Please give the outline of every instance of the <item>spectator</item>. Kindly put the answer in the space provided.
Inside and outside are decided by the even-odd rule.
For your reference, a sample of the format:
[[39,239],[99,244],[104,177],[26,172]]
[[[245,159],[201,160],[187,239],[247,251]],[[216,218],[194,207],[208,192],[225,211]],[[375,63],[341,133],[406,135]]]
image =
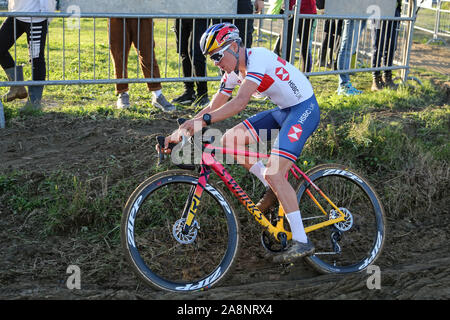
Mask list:
[[[153,33],[153,20],[147,18],[141,19],[133,18],[129,19],[117,18],[110,18],[110,48],[114,63],[116,79],[128,78],[127,65],[129,52],[132,44],[134,45],[138,54],[141,67],[143,73],[146,78],[160,78],[160,73],[158,64],[155,55]],[[160,82],[151,82],[147,83],[148,90],[152,92],[152,104],[157,107],[166,112],[175,110],[174,106],[168,102],[162,93],[162,87]],[[117,108],[127,108],[130,106],[129,93],[129,87],[127,83],[118,83],[116,86],[116,94],[118,95]]]
[[[239,33],[240,37],[244,42],[245,48],[251,48],[253,40],[254,24],[253,19],[213,19],[213,24],[217,24],[221,22],[228,22],[232,23],[239,29]],[[255,0],[253,5],[251,0],[238,0],[237,7],[237,14],[244,14],[261,13],[264,8],[264,0]]]
[[[381,67],[381,62],[388,67],[392,66],[396,47],[398,32],[398,21],[377,21],[379,22],[372,21],[371,36],[372,34],[372,68]],[[373,82],[371,90],[376,91],[380,90],[386,87],[396,90],[397,86],[392,79],[392,70],[386,70],[383,72],[384,80],[382,77],[381,71],[377,71],[373,72]],[[401,0],[397,0],[397,6],[395,12],[395,17],[400,17],[401,13]]]
[[[312,65],[309,45],[310,43],[310,35],[313,21],[310,19],[301,19],[300,17],[297,32],[301,44],[302,68],[302,72],[310,72]],[[317,14],[316,5],[316,0],[301,0],[300,11],[301,14]],[[288,27],[286,56],[286,60],[290,60],[291,55],[292,35],[294,24],[294,20],[292,16],[288,21]],[[280,34],[277,39],[274,50],[275,53],[281,56],[282,52],[283,41],[282,34]],[[290,10],[292,10],[297,0],[290,0],[289,5]]]
[[[7,75],[9,81],[23,81],[23,66],[17,66],[9,51],[19,37],[26,33],[30,59],[32,68],[32,81],[44,81],[46,76],[45,47],[49,19],[40,17],[8,17],[4,22],[0,28],[0,64]],[[7,102],[17,99],[23,99],[28,97],[28,101],[21,111],[33,110],[37,110],[41,108],[41,102],[44,86],[29,86],[27,91],[25,87],[21,86],[15,86],[10,88],[9,92],[3,96],[3,100]],[[8,4],[8,10],[11,12],[27,12],[31,13],[48,12],[52,12],[56,9],[54,0],[42,0],[38,1],[32,0],[10,0]]]
[[[337,62],[338,70],[349,70],[353,54],[356,53],[357,43],[358,45],[359,37],[361,32],[365,26],[367,20],[357,20],[345,19],[344,22],[342,37]],[[339,85],[337,91],[338,95],[357,95],[363,92],[353,87],[350,81],[350,77],[349,73],[339,74]]]
[[[330,68],[337,69],[336,59],[334,58],[335,52],[335,47],[339,47],[342,31],[342,27],[343,19],[327,19],[324,23],[324,28],[323,30],[324,36],[321,47],[320,55],[320,59],[317,64],[319,66],[325,66]],[[323,10],[325,6],[325,0],[317,0],[317,9]],[[328,62],[327,59],[327,52],[328,54]]]
[[[206,77],[206,58],[202,53],[199,45],[201,36],[207,28],[207,19],[176,19],[175,24],[175,28],[177,51],[181,58],[182,68],[184,77]],[[171,102],[183,105],[189,105],[193,104],[197,106],[206,106],[209,102],[207,85],[207,81],[196,81],[197,91],[197,96],[195,93],[194,86],[194,82],[184,82],[184,92],[179,96]]]

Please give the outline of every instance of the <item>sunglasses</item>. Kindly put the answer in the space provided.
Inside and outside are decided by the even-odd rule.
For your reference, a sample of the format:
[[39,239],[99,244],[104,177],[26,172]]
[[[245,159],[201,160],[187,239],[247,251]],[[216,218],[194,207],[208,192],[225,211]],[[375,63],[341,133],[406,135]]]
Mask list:
[[231,43],[229,44],[220,50],[215,53],[211,55],[210,54],[210,59],[217,63],[219,63],[222,59],[224,57],[224,53],[231,45]]

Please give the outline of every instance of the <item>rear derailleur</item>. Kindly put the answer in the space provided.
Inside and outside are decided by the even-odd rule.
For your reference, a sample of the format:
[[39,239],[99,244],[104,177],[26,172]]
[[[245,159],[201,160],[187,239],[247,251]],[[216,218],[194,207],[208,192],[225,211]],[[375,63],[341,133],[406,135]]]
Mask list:
[[330,235],[331,245],[333,249],[336,254],[340,254],[341,252],[341,247],[338,242],[342,239],[342,231],[341,231],[334,227],[333,230]]

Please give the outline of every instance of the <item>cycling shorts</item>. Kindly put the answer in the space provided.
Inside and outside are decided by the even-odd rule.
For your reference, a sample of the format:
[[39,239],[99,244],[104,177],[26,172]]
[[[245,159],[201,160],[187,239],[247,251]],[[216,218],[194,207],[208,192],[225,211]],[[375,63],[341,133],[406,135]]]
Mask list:
[[271,141],[274,135],[279,132],[272,146],[271,155],[276,155],[290,160],[295,162],[301,153],[304,145],[306,141],[317,128],[320,120],[320,110],[314,94],[312,97],[292,107],[280,109],[279,107],[259,113],[249,118],[243,122],[257,143]]

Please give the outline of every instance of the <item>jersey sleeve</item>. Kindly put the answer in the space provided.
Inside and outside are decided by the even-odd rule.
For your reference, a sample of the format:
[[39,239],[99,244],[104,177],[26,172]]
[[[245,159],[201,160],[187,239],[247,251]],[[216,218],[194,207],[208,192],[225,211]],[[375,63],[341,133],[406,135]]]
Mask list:
[[251,55],[253,59],[249,59],[249,63],[247,67],[247,74],[245,79],[252,81],[260,85],[263,79],[266,72],[267,59],[271,59],[271,57],[265,57],[264,52],[252,49],[248,51],[249,56]]
[[228,96],[231,96],[233,91],[237,84],[237,81],[233,81],[233,77],[230,75],[226,73],[222,76],[219,92]]

